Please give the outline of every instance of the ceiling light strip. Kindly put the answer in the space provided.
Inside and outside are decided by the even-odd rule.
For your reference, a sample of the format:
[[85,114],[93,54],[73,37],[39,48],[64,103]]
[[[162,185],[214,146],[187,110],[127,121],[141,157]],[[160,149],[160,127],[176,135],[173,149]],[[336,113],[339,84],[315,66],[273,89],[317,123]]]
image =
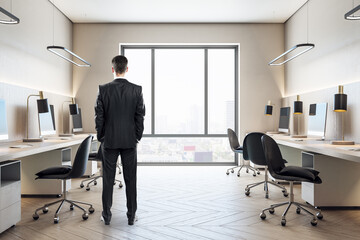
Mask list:
[[[66,47],[58,46],[48,46],[47,49],[48,50],[53,53],[62,58],[70,62],[79,67],[89,67],[92,65],[89,63],[85,60],[80,57],[71,51],[65,48]],[[78,59],[84,63],[86,64],[79,64],[66,57],[55,50],[62,50],[70,54],[74,57]]]
[[7,24],[18,24],[20,21],[21,20],[9,12],[4,9],[0,7],[0,12],[9,17],[10,17],[10,20],[4,20],[0,19],[0,23]]
[[354,8],[345,14],[344,16],[346,20],[360,20],[360,15],[352,15],[356,12],[360,10],[360,5],[358,5],[358,6]]
[[[295,58],[301,55],[315,47],[315,45],[311,43],[305,43],[303,44],[298,44],[288,50],[268,63],[268,65],[273,66],[278,66],[282,65]],[[282,57],[298,48],[303,48],[301,47],[305,47],[307,48],[297,54],[291,57],[280,63],[274,63]]]

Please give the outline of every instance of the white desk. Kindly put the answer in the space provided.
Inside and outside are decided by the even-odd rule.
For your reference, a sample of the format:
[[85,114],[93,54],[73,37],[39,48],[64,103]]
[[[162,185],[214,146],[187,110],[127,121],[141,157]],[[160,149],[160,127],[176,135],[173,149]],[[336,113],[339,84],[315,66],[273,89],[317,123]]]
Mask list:
[[297,139],[293,139],[289,136],[279,135],[270,135],[278,143],[284,158],[290,163],[287,165],[295,165],[308,167],[312,167],[320,172],[319,176],[322,180],[322,184],[302,183],[302,198],[308,202],[315,206],[332,207],[360,207],[360,151],[346,150],[342,148],[360,148],[360,144],[349,146],[330,145],[330,141],[319,141],[315,139],[302,139],[302,142]]
[[[25,144],[19,141],[0,144],[0,229],[0,233],[15,224],[21,220],[21,203],[20,194],[62,194],[62,185],[60,180],[37,180],[35,183],[35,173],[49,167],[62,164],[62,160],[67,160],[67,164],[70,165],[80,144],[88,135],[77,135],[68,140],[46,140],[42,142],[29,143],[33,146],[25,148],[10,148],[10,146]],[[6,160],[17,160],[22,160],[13,163]]]

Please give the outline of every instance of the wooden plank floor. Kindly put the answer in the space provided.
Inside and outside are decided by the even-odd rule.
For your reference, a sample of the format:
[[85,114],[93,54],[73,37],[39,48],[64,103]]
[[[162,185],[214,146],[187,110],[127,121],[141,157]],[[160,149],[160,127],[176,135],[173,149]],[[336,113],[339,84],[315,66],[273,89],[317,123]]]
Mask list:
[[[360,210],[323,210],[324,219],[315,227],[310,225],[311,218],[303,213],[297,215],[293,206],[288,213],[286,228],[279,225],[283,207],[276,211],[274,215],[267,214],[266,220],[262,221],[259,217],[260,210],[273,203],[286,201],[280,190],[271,186],[269,199],[265,199],[262,187],[258,187],[252,190],[249,197],[245,196],[244,189],[247,184],[264,179],[264,173],[256,177],[243,171],[240,179],[235,174],[225,175],[226,167],[211,166],[207,167],[199,166],[188,167],[182,166],[140,166],[138,170],[138,213],[139,221],[133,226],[127,226],[125,202],[125,189],[119,189],[116,185],[114,192],[113,218],[110,226],[106,226],[100,221],[101,209],[101,181],[88,192],[84,189],[79,188],[80,179],[73,180],[69,198],[93,203],[96,210],[86,222],[81,219],[82,212],[78,210],[69,211],[69,205],[64,205],[59,224],[53,224],[53,215],[57,206],[51,207],[48,214],[41,214],[39,220],[35,221],[32,218],[33,211],[43,204],[54,200],[54,198],[22,198],[22,221],[0,235],[0,239],[129,239],[133,240],[152,239],[158,240],[187,239],[191,240],[216,239],[222,240],[231,239],[355,239],[360,239]],[[295,185],[295,198],[300,202],[300,185]],[[116,177],[123,179],[121,175]]]

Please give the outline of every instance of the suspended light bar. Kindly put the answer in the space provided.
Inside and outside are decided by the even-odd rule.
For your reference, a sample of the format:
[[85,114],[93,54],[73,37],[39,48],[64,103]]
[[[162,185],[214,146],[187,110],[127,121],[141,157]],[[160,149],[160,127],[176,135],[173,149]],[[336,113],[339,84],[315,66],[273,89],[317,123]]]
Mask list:
[[[310,50],[315,47],[315,45],[311,43],[305,43],[303,44],[298,44],[288,50],[268,63],[268,65],[273,66],[277,66],[282,65],[295,58]],[[304,48],[302,47],[306,47],[304,50],[293,56],[280,63],[274,63],[282,57],[298,48]]]
[[0,7],[0,12],[9,17],[10,17],[10,20],[6,20],[0,19],[0,23],[5,24],[18,24],[20,21],[21,20],[9,12],[4,9]]
[[[92,65],[89,63],[85,60],[80,57],[71,51],[65,48],[66,47],[58,46],[48,46],[47,49],[48,50],[53,53],[66,60],[70,62],[79,67],[89,67]],[[86,64],[79,64],[66,57],[55,50],[62,50],[70,54],[74,57],[81,61],[82,62]]]
[[358,6],[354,8],[345,14],[344,16],[346,20],[360,20],[360,15],[352,15],[356,12],[360,10],[360,5],[358,5]]

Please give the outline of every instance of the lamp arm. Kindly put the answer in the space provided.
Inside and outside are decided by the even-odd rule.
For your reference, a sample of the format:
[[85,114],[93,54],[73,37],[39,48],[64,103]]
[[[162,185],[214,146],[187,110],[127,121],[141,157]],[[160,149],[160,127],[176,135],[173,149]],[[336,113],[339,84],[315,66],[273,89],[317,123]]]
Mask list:
[[27,104],[26,119],[26,139],[28,139],[29,128],[28,125],[29,124],[28,121],[28,117],[29,105],[29,101],[30,97],[36,96],[40,96],[41,95],[32,94],[28,96],[27,99]]

